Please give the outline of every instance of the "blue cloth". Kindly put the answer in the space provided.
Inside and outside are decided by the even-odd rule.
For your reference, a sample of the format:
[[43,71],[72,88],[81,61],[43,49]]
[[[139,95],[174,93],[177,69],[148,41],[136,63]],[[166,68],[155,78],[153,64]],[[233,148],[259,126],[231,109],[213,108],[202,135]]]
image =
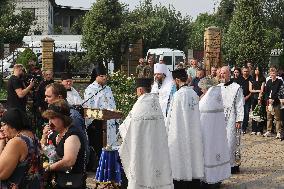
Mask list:
[[169,108],[170,108],[171,101],[175,92],[177,91],[176,85],[174,84],[173,83],[171,90],[168,101],[166,112],[166,116],[167,116]]
[[96,181],[101,182],[110,182],[112,181],[118,184],[121,184],[122,181],[121,176],[121,166],[119,162],[119,155],[117,150],[107,150],[103,149],[101,155],[99,163],[99,167],[97,168],[96,177],[95,176]]

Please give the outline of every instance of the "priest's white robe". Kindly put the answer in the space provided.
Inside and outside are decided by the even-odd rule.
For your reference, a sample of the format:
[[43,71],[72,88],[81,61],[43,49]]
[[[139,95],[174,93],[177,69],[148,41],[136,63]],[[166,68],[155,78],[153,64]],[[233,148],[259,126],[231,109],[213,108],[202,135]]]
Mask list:
[[121,161],[128,180],[128,189],[173,189],[173,182],[170,165],[169,155],[169,151],[167,143],[167,138],[164,119],[159,103],[157,94],[150,94],[145,94],[139,97],[128,116],[120,126],[119,129],[122,140],[122,143],[119,150]]
[[[84,108],[93,108],[102,109],[115,110],[116,106],[114,98],[110,87],[106,86],[103,87],[100,85],[95,81],[93,83],[88,86],[85,90],[84,95],[84,102],[87,101],[84,105]],[[107,145],[114,146],[118,145],[117,144],[117,132],[116,123],[114,119],[112,119],[107,121]],[[85,119],[86,126],[88,126],[92,123],[93,119]]]
[[82,99],[77,91],[72,87],[71,86],[71,91],[67,91],[67,102],[71,105],[81,105],[83,103]]
[[230,157],[227,137],[225,117],[222,97],[220,85],[215,87],[211,87],[200,100],[199,104],[202,135],[204,154],[204,162],[205,174],[203,180],[207,183],[212,184],[217,183],[230,177],[231,175]]
[[168,133],[168,142],[170,153],[170,157],[173,175],[174,180],[190,181],[193,179],[199,179],[203,178],[204,174],[204,166],[203,151],[202,138],[200,124],[199,98],[192,88],[185,86],[177,91],[174,95],[172,100],[167,119],[166,126]]
[[240,142],[241,138],[240,129],[236,129],[235,124],[236,126],[236,122],[242,122],[244,117],[244,98],[242,89],[239,84],[238,84],[234,82],[230,82],[226,85],[222,84],[224,83],[219,84],[221,87],[222,97],[223,101],[225,118],[226,122],[227,136],[230,153],[230,161],[231,167],[239,166],[241,162],[240,149]]

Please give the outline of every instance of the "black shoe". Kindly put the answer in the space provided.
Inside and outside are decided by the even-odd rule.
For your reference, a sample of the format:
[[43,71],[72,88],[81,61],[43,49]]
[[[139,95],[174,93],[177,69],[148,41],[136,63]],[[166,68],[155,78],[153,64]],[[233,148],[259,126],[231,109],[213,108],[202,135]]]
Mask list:
[[238,174],[240,171],[239,166],[233,166],[235,167],[231,167],[231,174]]

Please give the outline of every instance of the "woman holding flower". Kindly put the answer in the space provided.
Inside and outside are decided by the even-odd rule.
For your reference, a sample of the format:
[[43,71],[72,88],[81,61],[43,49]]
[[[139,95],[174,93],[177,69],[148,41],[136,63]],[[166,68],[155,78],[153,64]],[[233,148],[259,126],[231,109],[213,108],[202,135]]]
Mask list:
[[[252,110],[256,109],[257,104],[260,109],[260,114],[264,109],[263,98],[265,82],[265,78],[264,78],[262,70],[260,66],[257,66],[254,71],[252,76],[252,80],[249,83],[249,90],[252,94]],[[252,131],[251,135],[255,135],[256,134],[260,136],[262,133],[263,132],[264,120],[263,120],[260,122],[258,122],[254,120],[252,120]]]

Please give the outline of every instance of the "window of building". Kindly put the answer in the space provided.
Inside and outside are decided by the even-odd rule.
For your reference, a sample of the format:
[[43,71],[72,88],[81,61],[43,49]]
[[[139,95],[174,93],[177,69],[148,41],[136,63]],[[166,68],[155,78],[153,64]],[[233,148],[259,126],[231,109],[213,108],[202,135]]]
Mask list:
[[63,16],[63,27],[69,27],[69,16]]
[[73,24],[75,20],[74,21],[74,16],[70,16],[70,26],[71,28]]

